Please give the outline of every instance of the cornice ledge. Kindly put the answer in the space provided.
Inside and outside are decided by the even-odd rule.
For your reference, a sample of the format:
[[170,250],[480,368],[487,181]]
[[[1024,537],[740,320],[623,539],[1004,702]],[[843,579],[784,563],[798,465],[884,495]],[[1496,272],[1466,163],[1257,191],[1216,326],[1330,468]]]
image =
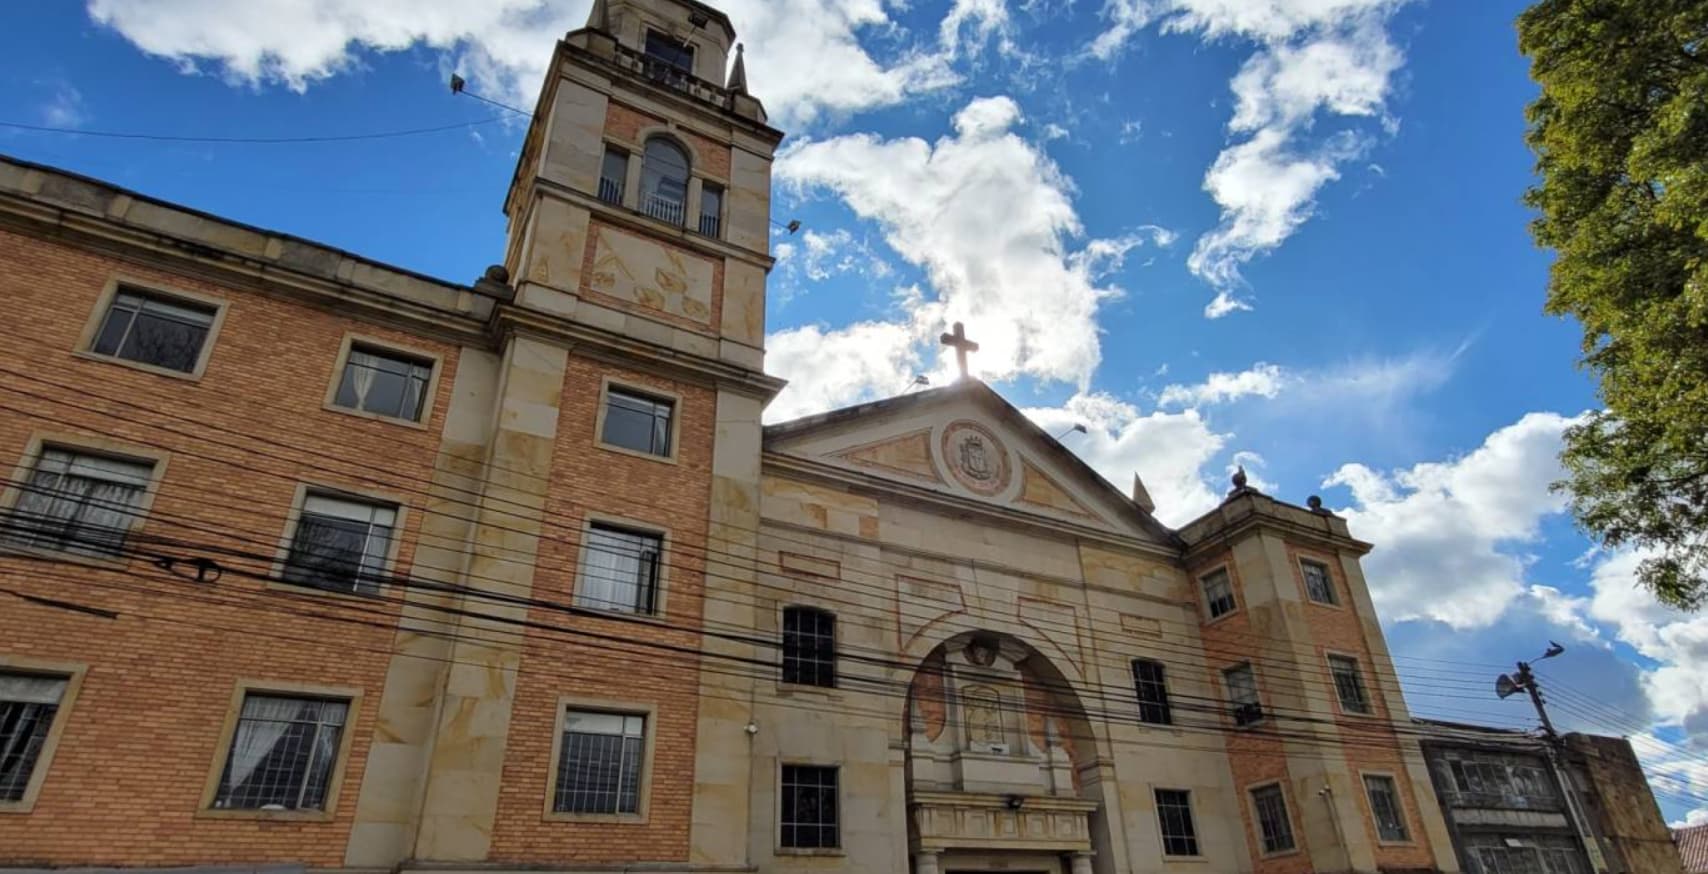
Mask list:
[[1258,512],[1243,515],[1222,528],[1207,534],[1186,548],[1184,556],[1189,565],[1201,555],[1226,546],[1229,542],[1245,535],[1256,528],[1279,532],[1290,539],[1305,541],[1337,550],[1347,550],[1361,557],[1373,550],[1374,544],[1320,529],[1301,525],[1283,518]]
[[686,231],[683,227],[670,224],[625,207],[612,204],[558,182],[536,175],[530,182],[542,195],[548,194],[587,211],[601,220],[631,230],[651,235],[661,241],[686,248],[710,257],[726,257],[738,259],[768,271],[775,265],[775,258],[767,254],[729,243],[723,240]]

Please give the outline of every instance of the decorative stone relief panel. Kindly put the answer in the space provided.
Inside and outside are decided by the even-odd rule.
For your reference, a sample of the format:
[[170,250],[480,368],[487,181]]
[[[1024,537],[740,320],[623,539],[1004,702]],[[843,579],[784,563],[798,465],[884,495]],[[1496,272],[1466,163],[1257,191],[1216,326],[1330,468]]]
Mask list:
[[589,285],[592,290],[651,309],[707,325],[711,323],[714,269],[711,262],[610,227],[597,227],[595,231],[593,261]]
[[1008,488],[1013,478],[1013,467],[1007,447],[999,440],[993,431],[981,424],[968,420],[956,420],[944,428],[940,446],[941,461],[958,484],[977,495],[988,497],[998,495]]
[[943,481],[932,462],[928,429],[921,429],[903,435],[856,446],[831,456],[861,467],[899,475],[939,485]]

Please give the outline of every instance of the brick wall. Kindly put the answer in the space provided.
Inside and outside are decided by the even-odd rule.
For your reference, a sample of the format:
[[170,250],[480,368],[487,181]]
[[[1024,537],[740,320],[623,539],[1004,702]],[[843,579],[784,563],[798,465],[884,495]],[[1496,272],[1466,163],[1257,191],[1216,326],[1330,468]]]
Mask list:
[[[730,160],[729,147],[695,133],[676,127],[670,133],[689,145],[693,153],[691,171],[697,175],[702,174],[727,182],[730,176]],[[665,127],[666,121],[662,118],[647,114],[613,101],[607,110],[606,135],[644,147],[640,140],[641,131],[648,128]]]

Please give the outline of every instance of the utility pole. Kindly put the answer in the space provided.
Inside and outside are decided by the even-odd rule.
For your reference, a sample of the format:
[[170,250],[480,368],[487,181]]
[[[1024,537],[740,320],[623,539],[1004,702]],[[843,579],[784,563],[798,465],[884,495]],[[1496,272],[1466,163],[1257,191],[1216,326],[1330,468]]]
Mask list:
[[1544,732],[1550,742],[1557,744],[1559,740],[1558,735],[1545,708],[1539,685],[1533,674],[1530,664],[1522,660],[1517,662],[1517,671],[1513,679],[1517,686],[1526,691],[1537,713]]
[[[1529,662],[1521,660],[1516,663],[1516,674],[1499,676],[1496,682],[1496,694],[1503,700],[1521,689],[1527,693],[1539,718],[1547,743],[1547,760],[1562,791],[1568,816],[1595,872],[1608,872],[1609,868],[1599,842],[1589,827],[1574,781],[1564,764],[1565,756],[1564,742],[1555,729],[1545,707],[1540,687]],[[1549,647],[1538,660],[1553,658],[1564,652],[1564,647],[1550,640]]]

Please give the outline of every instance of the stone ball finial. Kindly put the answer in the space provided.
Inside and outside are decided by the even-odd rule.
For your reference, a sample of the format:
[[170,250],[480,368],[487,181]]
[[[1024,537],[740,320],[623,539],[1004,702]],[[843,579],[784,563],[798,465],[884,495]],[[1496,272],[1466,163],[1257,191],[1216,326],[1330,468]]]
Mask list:
[[1232,477],[1232,483],[1235,489],[1244,489],[1247,485],[1248,479],[1247,474],[1242,465],[1238,465]]
[[494,264],[487,267],[484,272],[485,278],[500,283],[509,283],[509,277],[507,268],[499,264]]
[[1321,511],[1323,504],[1321,497],[1317,495],[1310,495],[1307,499],[1307,507],[1313,511]]

